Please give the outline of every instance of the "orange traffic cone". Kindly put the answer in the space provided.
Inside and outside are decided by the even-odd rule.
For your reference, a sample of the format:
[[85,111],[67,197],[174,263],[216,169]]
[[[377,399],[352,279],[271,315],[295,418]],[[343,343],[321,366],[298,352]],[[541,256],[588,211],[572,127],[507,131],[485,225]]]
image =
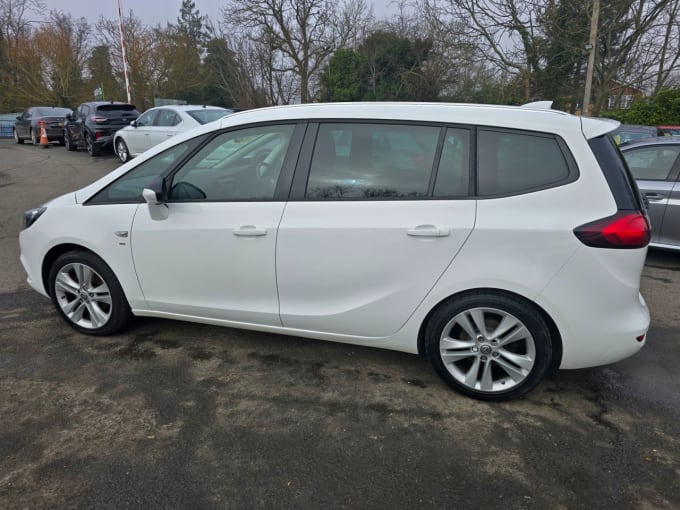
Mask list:
[[46,148],[50,147],[49,141],[46,132],[44,121],[40,121],[39,123],[41,128],[39,145],[44,148]]

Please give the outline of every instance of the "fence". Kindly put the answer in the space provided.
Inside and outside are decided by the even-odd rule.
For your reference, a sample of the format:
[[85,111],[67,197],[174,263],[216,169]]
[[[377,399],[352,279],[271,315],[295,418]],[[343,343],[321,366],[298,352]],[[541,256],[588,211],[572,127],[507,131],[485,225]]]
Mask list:
[[21,113],[13,113],[9,114],[0,114],[0,138],[11,138],[13,135],[13,129],[16,118]]

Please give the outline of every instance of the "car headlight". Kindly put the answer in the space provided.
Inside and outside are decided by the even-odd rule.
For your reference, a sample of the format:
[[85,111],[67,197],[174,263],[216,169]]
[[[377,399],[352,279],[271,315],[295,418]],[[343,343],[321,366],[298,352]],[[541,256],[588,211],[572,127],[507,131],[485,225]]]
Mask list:
[[23,228],[25,229],[29,227],[38,220],[38,218],[48,209],[45,207],[37,207],[24,212],[23,217]]

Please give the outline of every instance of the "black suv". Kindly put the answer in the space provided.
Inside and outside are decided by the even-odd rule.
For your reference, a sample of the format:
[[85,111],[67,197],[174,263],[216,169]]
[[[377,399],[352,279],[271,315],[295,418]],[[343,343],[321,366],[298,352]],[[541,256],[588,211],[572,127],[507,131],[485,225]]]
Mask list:
[[72,115],[68,116],[64,129],[64,138],[66,149],[73,151],[81,147],[85,147],[91,156],[98,156],[103,149],[112,147],[113,136],[116,131],[126,126],[138,117],[139,113],[134,105],[120,102],[113,102],[96,101],[83,103],[79,106]]

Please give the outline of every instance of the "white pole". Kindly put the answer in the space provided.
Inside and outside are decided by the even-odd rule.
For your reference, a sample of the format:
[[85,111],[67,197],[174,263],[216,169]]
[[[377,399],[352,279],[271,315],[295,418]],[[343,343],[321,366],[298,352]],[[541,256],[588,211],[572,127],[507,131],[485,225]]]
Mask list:
[[131,89],[129,77],[129,70],[123,31],[123,20],[121,4],[121,0],[118,0],[119,25],[119,29],[121,42],[125,80],[127,96],[127,102],[130,103],[132,102],[131,93]]

